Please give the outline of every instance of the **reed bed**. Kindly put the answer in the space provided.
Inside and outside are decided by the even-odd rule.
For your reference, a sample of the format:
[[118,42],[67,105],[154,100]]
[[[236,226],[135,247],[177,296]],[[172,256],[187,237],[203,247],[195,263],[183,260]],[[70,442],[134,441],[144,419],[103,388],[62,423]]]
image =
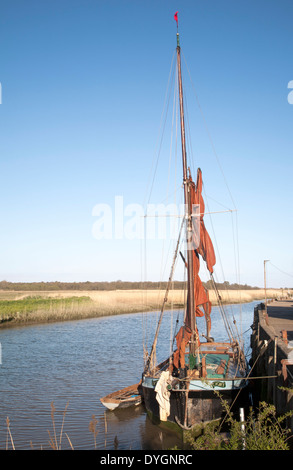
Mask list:
[[[61,321],[79,319],[127,313],[144,312],[156,310],[160,310],[165,294],[165,290],[128,290],[94,291],[71,291],[49,292],[45,291],[31,292],[29,296],[27,292],[0,292],[0,326],[13,326],[14,324],[25,323]],[[244,303],[264,299],[264,289],[252,289],[250,290],[219,290],[223,303]],[[166,309],[183,307],[185,294],[180,290],[171,290],[169,294]],[[282,294],[282,289],[267,289],[267,298],[280,298]],[[213,305],[217,303],[215,292],[210,290],[210,298]]]

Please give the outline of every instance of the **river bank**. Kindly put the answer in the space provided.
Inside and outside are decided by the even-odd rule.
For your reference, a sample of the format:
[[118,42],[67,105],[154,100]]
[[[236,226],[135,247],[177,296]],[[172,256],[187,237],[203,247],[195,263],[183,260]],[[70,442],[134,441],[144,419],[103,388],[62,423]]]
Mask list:
[[[0,327],[36,323],[82,319],[104,316],[160,310],[165,294],[165,290],[128,290],[94,291],[35,291],[30,292],[24,291],[2,291],[0,293]],[[249,302],[263,299],[265,295],[263,289],[253,289],[249,290],[219,290],[223,303],[228,304]],[[166,309],[182,308],[184,304],[184,293],[180,290],[174,290],[169,292]],[[267,298],[282,298],[282,289],[267,289]],[[210,300],[214,306],[216,303],[216,296],[214,291],[210,291]]]

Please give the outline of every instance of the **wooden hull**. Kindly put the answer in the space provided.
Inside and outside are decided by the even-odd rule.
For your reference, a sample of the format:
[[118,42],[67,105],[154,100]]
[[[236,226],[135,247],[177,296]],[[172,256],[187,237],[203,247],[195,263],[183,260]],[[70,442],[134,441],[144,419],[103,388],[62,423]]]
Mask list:
[[176,370],[171,374],[168,369],[168,360],[161,364],[156,368],[153,374],[148,373],[143,376],[142,385],[142,393],[145,406],[149,414],[163,422],[175,424],[186,430],[198,426],[202,428],[207,423],[221,419],[225,413],[223,405],[223,399],[230,407],[232,403],[238,407],[240,402],[245,402],[247,393],[246,369],[240,369],[237,361],[234,357],[231,346],[225,343],[204,343],[198,355],[200,362],[205,364],[204,374],[202,377],[202,363],[200,368],[195,364],[186,362],[187,366],[182,376]]
[[142,403],[142,397],[140,388],[141,382],[130,386],[118,391],[112,393],[100,399],[103,405],[108,409],[112,411],[118,408],[126,408],[132,406],[136,406]]
[[[213,391],[204,390],[202,391],[170,391],[170,414],[167,419],[167,423],[178,426],[186,430],[191,429],[197,426],[201,428],[208,423],[219,420],[224,416],[224,412],[221,400]],[[156,393],[154,389],[142,386],[144,403],[146,409],[150,415],[160,421],[160,408],[156,398]],[[234,389],[227,391],[221,391],[221,396],[230,406],[233,401],[237,393]]]

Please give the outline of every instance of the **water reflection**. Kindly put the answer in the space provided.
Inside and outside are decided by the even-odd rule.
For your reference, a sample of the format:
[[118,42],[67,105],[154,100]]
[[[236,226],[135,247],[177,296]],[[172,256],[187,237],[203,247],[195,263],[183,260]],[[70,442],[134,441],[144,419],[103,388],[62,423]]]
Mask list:
[[[133,408],[116,410],[112,412],[106,411],[107,428],[109,432],[105,437],[107,441],[107,449],[112,449],[116,448],[122,450],[126,450],[130,449],[134,450],[141,449],[149,449],[158,450],[171,448],[175,446],[182,447],[182,441],[180,435],[167,431],[152,423],[150,419],[147,415],[143,406],[141,405]],[[127,423],[127,429],[126,436],[124,430],[125,428],[125,423]]]

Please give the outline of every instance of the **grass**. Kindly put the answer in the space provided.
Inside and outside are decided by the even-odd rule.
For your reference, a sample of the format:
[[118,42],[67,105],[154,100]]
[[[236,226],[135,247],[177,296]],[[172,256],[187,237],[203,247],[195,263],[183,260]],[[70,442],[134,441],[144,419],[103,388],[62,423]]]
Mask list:
[[260,402],[258,409],[253,412],[252,408],[243,423],[235,419],[226,401],[221,398],[219,393],[214,391],[221,399],[223,408],[226,412],[226,419],[229,425],[229,431],[228,435],[221,433],[221,424],[216,426],[208,425],[203,433],[200,437],[194,438],[191,430],[186,437],[186,443],[194,450],[290,450],[290,439],[292,435],[292,431],[287,425],[287,420],[293,415],[293,410],[282,415],[278,416],[274,405],[264,402]]
[[[0,326],[4,326],[25,323],[59,321],[88,318],[92,317],[159,310],[165,295],[165,290],[128,290],[94,291],[41,291],[28,293],[23,291],[0,291]],[[224,303],[231,303],[250,302],[254,300],[260,300],[264,298],[264,290],[260,289],[250,290],[230,290],[220,291],[221,298]],[[167,308],[182,308],[184,304],[184,293],[180,290],[174,290],[169,292]],[[273,289],[267,289],[268,298],[280,297],[281,290]],[[216,304],[216,296],[212,290],[210,294],[211,303]]]
[[16,300],[0,300],[0,324],[11,322],[14,323],[23,323],[28,322],[72,319],[81,315],[84,311],[89,310],[88,307],[92,302],[90,298],[85,296],[79,297],[55,298],[46,298],[39,296],[28,296],[28,297]]

